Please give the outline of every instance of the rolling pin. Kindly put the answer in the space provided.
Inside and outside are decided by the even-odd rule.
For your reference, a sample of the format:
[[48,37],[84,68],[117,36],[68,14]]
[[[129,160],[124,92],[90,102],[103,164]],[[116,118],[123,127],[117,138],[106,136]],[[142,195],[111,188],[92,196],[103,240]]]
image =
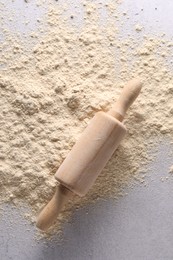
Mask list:
[[122,122],[127,110],[137,97],[141,89],[142,85],[139,79],[133,79],[126,84],[118,100],[112,108],[106,113],[101,111],[96,113],[94,117],[90,121],[87,127],[82,134],[79,140],[75,144],[57,171],[55,177],[58,181],[58,183],[55,194],[48,204],[42,210],[37,219],[37,227],[43,230],[48,229],[55,221],[59,213],[68,199],[72,197],[74,193],[82,197],[86,194],[95,181],[97,177],[104,167],[118,146],[125,135],[126,131],[126,128]]

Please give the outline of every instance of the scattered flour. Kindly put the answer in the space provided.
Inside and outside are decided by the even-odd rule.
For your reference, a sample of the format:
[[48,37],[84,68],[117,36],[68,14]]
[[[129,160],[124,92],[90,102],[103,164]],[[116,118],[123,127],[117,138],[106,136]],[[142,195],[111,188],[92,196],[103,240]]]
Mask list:
[[[102,110],[107,111],[116,100],[125,82],[132,78],[139,76],[144,81],[144,87],[141,94],[129,112],[124,122],[128,129],[128,134],[86,197],[81,199],[77,198],[69,203],[59,217],[59,223],[64,221],[71,213],[72,209],[94,202],[98,199],[112,197],[116,198],[123,193],[124,187],[138,181],[145,184],[145,177],[146,163],[151,159],[147,152],[150,147],[158,142],[165,135],[173,139],[173,79],[169,64],[169,58],[172,51],[173,43],[165,37],[141,35],[142,41],[138,41],[133,37],[128,35],[122,40],[119,34],[118,20],[120,15],[117,11],[117,3],[110,3],[105,6],[108,16],[105,26],[100,26],[99,13],[99,5],[88,1],[83,4],[84,18],[83,24],[80,29],[70,24],[69,19],[75,20],[75,15],[71,14],[68,20],[63,15],[64,10],[59,4],[50,6],[43,19],[46,33],[44,34],[40,24],[40,35],[32,34],[30,38],[37,37],[37,42],[28,52],[19,36],[4,28],[0,57],[1,68],[0,75],[0,125],[0,202],[10,202],[17,206],[23,202],[31,207],[30,219],[34,220],[41,207],[47,203],[53,194],[56,184],[54,174],[89,121],[97,111]],[[137,25],[136,30],[141,33],[142,28]],[[27,5],[31,1],[25,1]],[[38,6],[42,4],[40,0]]]
[[169,170],[169,174],[170,172],[172,175],[173,171],[173,166],[171,166]]
[[135,27],[135,30],[138,32],[142,31],[143,27],[141,25],[137,24]]

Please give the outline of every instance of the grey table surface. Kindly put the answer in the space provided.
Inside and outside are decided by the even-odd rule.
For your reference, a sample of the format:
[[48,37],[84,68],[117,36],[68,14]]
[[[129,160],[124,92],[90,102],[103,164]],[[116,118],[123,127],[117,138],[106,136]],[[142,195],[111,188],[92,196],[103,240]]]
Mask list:
[[[63,241],[35,240],[36,228],[19,215],[19,210],[11,208],[10,206],[4,206],[4,211],[0,219],[0,260],[62,260],[90,260],[156,260],[173,260],[173,178],[166,179],[169,175],[168,171],[173,162],[172,154],[173,146],[169,140],[163,140],[158,149],[156,159],[148,165],[147,186],[136,185],[133,189],[127,189],[128,196],[119,198],[117,202],[113,200],[101,201],[93,206],[89,206],[74,212],[71,221],[64,228]],[[128,12],[130,17],[130,22],[124,25],[124,31],[130,32],[131,28],[130,24],[138,23],[144,25],[145,29],[145,35],[148,32],[165,32],[169,39],[173,36],[172,30],[173,20],[173,0],[141,0],[137,1],[125,0],[119,8]],[[32,31],[35,26],[35,20],[45,12],[43,10],[36,8],[34,1],[30,1],[26,10],[23,1],[7,1],[8,8],[16,9],[16,13],[25,12],[28,19],[32,20],[29,26],[25,27],[21,25],[20,21],[11,28],[20,31],[25,31],[26,35]],[[75,5],[80,5],[81,0],[71,1],[64,1],[69,3],[69,10],[74,10]],[[80,12],[78,13],[78,23],[82,20]],[[142,9],[144,10],[141,15],[134,15]],[[103,0],[99,2],[108,2]]]

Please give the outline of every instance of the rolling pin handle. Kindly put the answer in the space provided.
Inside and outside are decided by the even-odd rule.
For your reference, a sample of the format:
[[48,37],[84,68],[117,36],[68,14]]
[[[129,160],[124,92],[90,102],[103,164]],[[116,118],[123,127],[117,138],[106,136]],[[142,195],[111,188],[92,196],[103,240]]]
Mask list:
[[141,91],[142,85],[141,81],[138,79],[133,79],[127,83],[123,89],[121,94],[119,98],[115,104],[108,112],[108,114],[113,116],[120,121],[123,121],[126,112],[131,105],[135,100]]
[[61,184],[59,184],[56,189],[56,191],[54,195],[50,201],[43,209],[39,215],[36,222],[36,226],[40,229],[44,231],[46,230],[55,222],[58,215],[62,209],[69,198],[72,197],[73,193],[64,186]]

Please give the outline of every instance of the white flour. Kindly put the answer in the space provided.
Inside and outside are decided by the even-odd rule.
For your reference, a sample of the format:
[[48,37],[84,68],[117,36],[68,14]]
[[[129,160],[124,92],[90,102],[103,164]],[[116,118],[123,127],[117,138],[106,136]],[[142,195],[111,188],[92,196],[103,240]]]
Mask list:
[[[47,22],[46,35],[40,38],[29,54],[25,50],[20,39],[13,32],[4,31],[4,41],[2,46],[0,61],[3,65],[0,74],[0,104],[1,108],[0,115],[0,202],[11,202],[18,206],[22,201],[32,208],[30,218],[34,220],[39,210],[52,196],[56,183],[53,175],[64,159],[76,140],[96,111],[102,110],[107,111],[116,100],[125,82],[132,78],[139,76],[144,81],[144,87],[141,94],[126,116],[125,123],[128,129],[127,136],[106,167],[87,196],[81,199],[76,198],[75,207],[80,207],[101,198],[116,197],[123,194],[123,188],[127,185],[131,185],[136,179],[145,184],[145,164],[151,159],[147,153],[148,148],[153,145],[152,140],[159,141],[163,135],[173,138],[173,78],[167,62],[172,52],[173,43],[164,37],[143,36],[141,43],[131,36],[121,40],[116,23],[119,15],[116,11],[116,5],[110,4],[106,6],[109,18],[104,26],[100,26],[98,5],[88,3],[83,5],[85,21],[80,31],[76,29],[61,15],[62,11],[59,6],[48,11],[44,18]],[[63,221],[71,212],[74,201],[68,204],[64,211],[59,217],[59,221]],[[133,28],[140,34],[144,30],[140,24]],[[75,19],[72,14],[71,19]]]

